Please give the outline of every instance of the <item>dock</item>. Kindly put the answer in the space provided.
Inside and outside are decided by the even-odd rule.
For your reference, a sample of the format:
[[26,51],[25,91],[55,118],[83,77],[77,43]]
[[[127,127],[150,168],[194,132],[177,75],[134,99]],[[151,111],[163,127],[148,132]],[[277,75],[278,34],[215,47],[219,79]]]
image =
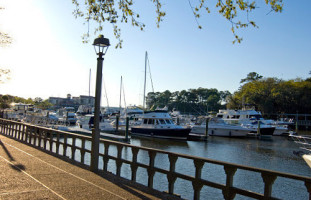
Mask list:
[[87,170],[80,166],[74,165],[68,160],[60,159],[40,150],[4,136],[0,134],[0,171],[1,169],[0,199],[66,199],[70,200],[87,199],[108,199],[112,200],[117,199],[131,199],[135,200],[148,199],[180,199],[180,198],[160,192],[142,185],[120,178],[108,173],[103,173],[99,175]]

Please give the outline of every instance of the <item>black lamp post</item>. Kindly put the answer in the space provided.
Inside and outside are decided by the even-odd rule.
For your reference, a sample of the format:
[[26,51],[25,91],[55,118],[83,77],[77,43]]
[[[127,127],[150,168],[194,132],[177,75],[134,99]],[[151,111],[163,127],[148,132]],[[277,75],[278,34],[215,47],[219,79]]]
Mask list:
[[98,171],[99,146],[100,131],[99,127],[100,117],[100,105],[101,95],[102,75],[103,57],[106,53],[108,49],[109,45],[110,47],[109,39],[103,37],[103,35],[100,35],[99,37],[95,39],[93,44],[94,46],[95,51],[98,56],[97,61],[97,66],[96,83],[95,104],[94,123],[94,127],[92,130],[92,138],[91,159],[91,166],[90,164],[91,171],[96,172]]

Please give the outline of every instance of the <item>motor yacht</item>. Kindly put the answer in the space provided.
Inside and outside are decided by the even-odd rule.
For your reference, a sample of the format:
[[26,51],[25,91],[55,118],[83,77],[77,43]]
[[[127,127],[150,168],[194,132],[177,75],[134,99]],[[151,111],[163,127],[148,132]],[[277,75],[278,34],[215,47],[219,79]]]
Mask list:
[[137,125],[133,125],[131,128],[131,134],[133,135],[137,135],[151,137],[163,138],[172,139],[187,139],[191,129],[190,127],[186,128],[175,124],[170,116],[167,111],[161,110],[158,110],[154,111],[144,112],[141,116],[139,120],[141,122]]

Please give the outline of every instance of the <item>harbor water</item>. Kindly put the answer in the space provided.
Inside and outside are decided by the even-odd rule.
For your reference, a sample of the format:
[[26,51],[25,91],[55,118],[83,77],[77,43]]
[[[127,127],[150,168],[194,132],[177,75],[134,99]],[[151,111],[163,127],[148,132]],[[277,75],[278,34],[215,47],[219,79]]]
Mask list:
[[[278,171],[293,174],[305,176],[311,176],[311,170],[302,158],[292,152],[300,150],[298,145],[286,137],[274,136],[270,139],[261,140],[254,138],[234,138],[209,136],[208,141],[178,141],[150,138],[137,138],[133,136],[131,140],[131,144],[173,152],[201,157],[259,168]],[[307,191],[304,183],[283,178],[277,178],[273,186],[272,196],[282,199],[309,199]],[[264,185],[260,173],[253,173],[246,171],[238,170],[234,177],[234,186],[260,193],[264,192]],[[205,164],[202,170],[202,178],[218,183],[225,184],[226,178],[224,170],[222,166],[211,164]],[[193,199],[192,184],[186,181],[177,179],[175,183],[175,193],[186,199]],[[193,162],[185,159],[178,159],[176,166],[176,172],[194,176],[195,170]],[[208,187],[203,187],[201,191],[201,199],[223,199],[222,191]],[[161,191],[167,191],[168,185],[166,176],[156,173],[154,180],[154,188]],[[165,168],[169,168],[169,163],[167,157],[157,153],[155,162],[156,167]],[[139,168],[137,174],[137,182],[147,185],[148,178],[147,171]],[[130,180],[131,172],[130,165],[122,165],[121,176]],[[144,163],[148,163],[149,159],[147,153],[138,153],[138,162]],[[125,147],[122,152],[122,158],[131,160],[131,150]],[[108,166],[108,170],[115,174],[115,162],[109,161]],[[109,155],[117,156],[117,151],[115,147],[111,146],[109,150]],[[235,199],[250,199],[237,195]],[[100,146],[100,151],[103,152],[104,147]],[[102,159],[98,165],[103,166]],[[89,158],[86,158],[87,162],[89,162]]]

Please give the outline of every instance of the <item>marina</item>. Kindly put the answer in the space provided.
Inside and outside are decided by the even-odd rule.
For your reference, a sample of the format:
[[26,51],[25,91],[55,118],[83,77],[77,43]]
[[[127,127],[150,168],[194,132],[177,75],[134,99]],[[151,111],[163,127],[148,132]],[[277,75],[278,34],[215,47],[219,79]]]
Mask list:
[[[115,142],[107,140],[101,140],[100,149],[99,169],[136,182],[161,191],[167,191],[171,194],[177,194],[186,199],[191,199],[198,195],[202,198],[222,199],[226,189],[231,190],[243,195],[236,195],[235,199],[247,199],[251,197],[258,199],[261,193],[282,199],[308,199],[309,194],[306,187],[311,175],[309,167],[300,156],[293,154],[294,150],[299,150],[299,146],[293,141],[286,137],[274,136],[266,141],[253,138],[235,138],[210,136],[207,141],[186,141],[136,137],[132,136],[129,144]],[[28,125],[23,125],[17,122],[1,121],[1,129],[3,134],[20,139],[34,146],[38,146],[88,166],[90,165],[90,157],[91,141],[89,137],[65,132]],[[231,186],[226,186],[230,169],[237,169]],[[278,178],[271,183],[263,181],[263,177],[268,176]],[[192,184],[198,179],[206,186],[199,188]],[[166,176],[167,169],[172,176],[179,177],[173,182]],[[174,168],[171,168],[174,155],[178,159]],[[196,171],[201,164],[203,164],[199,176]],[[54,132],[54,136],[46,137],[45,133]],[[151,173],[147,170],[152,170],[157,173]],[[173,189],[169,187],[173,183]],[[273,184],[271,187],[266,185]],[[33,132],[30,130],[38,130]]]
[[246,0],[209,2],[205,0],[176,2],[172,1],[104,1],[98,0],[81,2],[77,0],[64,4],[60,1],[0,1],[0,13],[3,19],[0,25],[0,85],[0,167],[2,172],[0,188],[0,199],[88,199],[173,200],[177,199],[274,200],[311,200],[311,72],[309,68],[311,47],[310,27],[306,25],[311,16],[309,1],[297,2],[278,0],[250,2]]

